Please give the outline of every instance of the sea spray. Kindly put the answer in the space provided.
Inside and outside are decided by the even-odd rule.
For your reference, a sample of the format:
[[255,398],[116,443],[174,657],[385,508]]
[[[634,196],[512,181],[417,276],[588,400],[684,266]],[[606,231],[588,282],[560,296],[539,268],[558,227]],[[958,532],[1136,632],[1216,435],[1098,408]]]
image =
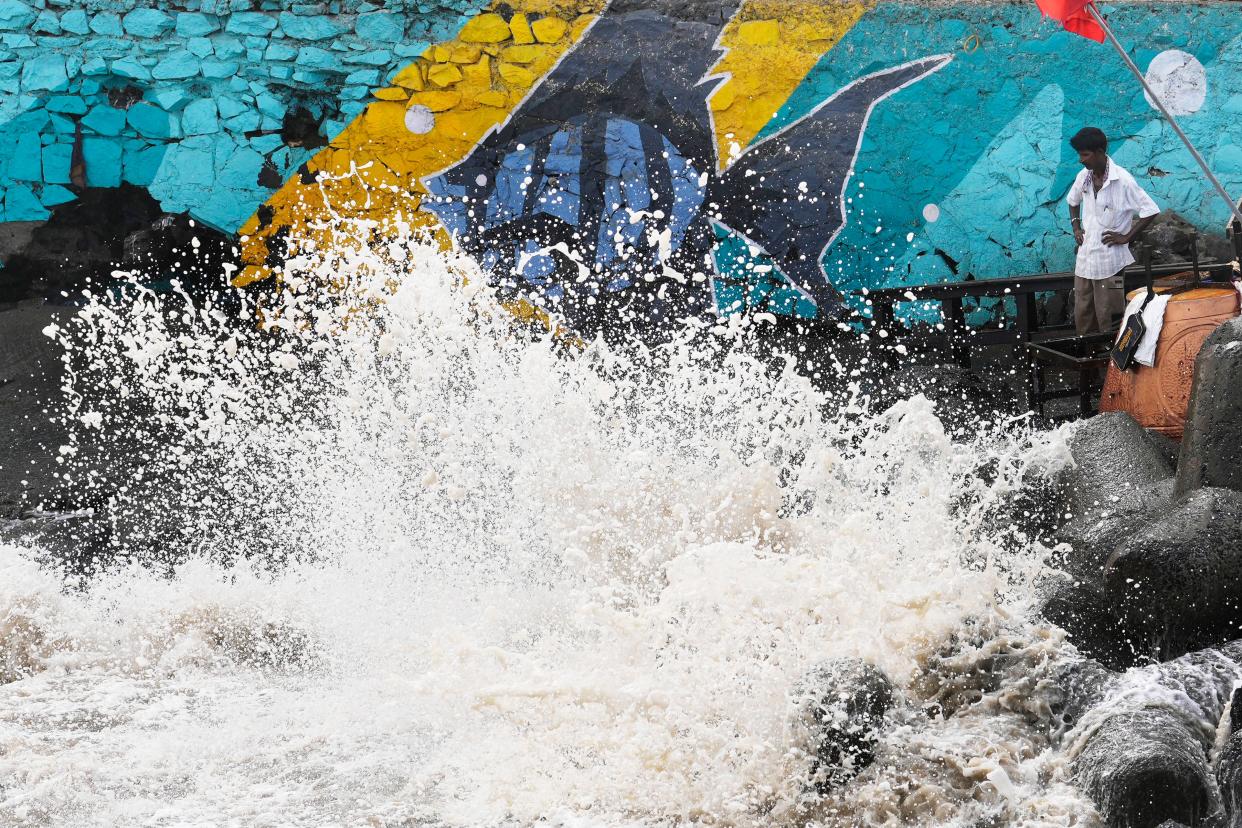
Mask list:
[[[855,394],[827,397],[789,363],[758,361],[744,348],[703,349],[701,336],[674,337],[662,346],[611,346],[515,326],[471,263],[414,242],[335,248],[299,266],[257,309],[154,294],[126,276],[48,333],[65,343],[69,368],[66,414],[75,434],[57,456],[63,478],[114,527],[93,574],[67,592],[47,550],[3,548],[0,618],[16,620],[3,642],[11,681],[0,689],[0,822],[15,824],[476,825],[653,825],[1092,824],[1050,736],[1053,668],[1073,654],[1057,633],[1027,621],[1029,587],[1047,551],[980,523],[999,490],[1057,453],[1059,438],[983,429],[971,443],[953,443],[922,397],[873,414]],[[815,665],[847,655],[880,667],[901,696],[876,744],[876,762],[853,781],[823,796],[807,783],[812,757],[791,726],[794,689]],[[972,473],[991,456],[1003,472],[986,480]]]

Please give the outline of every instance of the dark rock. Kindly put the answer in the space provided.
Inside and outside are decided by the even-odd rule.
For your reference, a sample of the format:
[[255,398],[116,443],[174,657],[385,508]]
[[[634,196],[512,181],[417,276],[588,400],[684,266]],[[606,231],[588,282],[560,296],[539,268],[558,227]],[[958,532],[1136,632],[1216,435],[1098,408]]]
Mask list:
[[1142,235],[1131,245],[1135,256],[1141,260],[1140,246],[1150,244],[1153,264],[1160,264],[1190,262],[1192,248],[1197,248],[1200,260],[1211,258],[1221,261],[1230,261],[1233,257],[1232,245],[1224,235],[1203,233],[1174,211],[1166,210],[1159,215]]
[[857,658],[843,658],[814,667],[794,691],[795,727],[811,758],[811,783],[822,793],[850,778],[874,760],[874,749],[885,714],[895,701],[894,689],[885,675],[875,667]]
[[1122,610],[1131,638],[1146,640],[1156,654],[1167,657],[1206,641],[1232,640],[1242,636],[1242,493],[1224,489],[1200,489],[1123,541],[1106,565],[1105,583],[1111,604]]
[[1107,508],[1112,496],[1122,496],[1132,489],[1143,488],[1173,477],[1174,470],[1165,458],[1162,448],[1144,428],[1126,412],[1110,412],[1085,420],[1075,428],[1068,443],[1076,465],[1065,473],[1064,481],[1072,515],[1088,514],[1092,509]]
[[1198,355],[1177,474],[1177,492],[1181,496],[1204,485],[1242,490],[1242,410],[1242,320],[1235,319],[1220,325],[1206,340]]
[[1242,687],[1234,691],[1230,704],[1229,717],[1229,737],[1219,756],[1216,774],[1217,786],[1220,794],[1224,820],[1218,824],[1223,828],[1242,828]]
[[1081,653],[1115,670],[1132,666],[1147,655],[1146,650],[1139,651],[1127,633],[1128,626],[1118,621],[1118,614],[1102,584],[1095,580],[1080,579],[1054,571],[1036,585],[1038,616],[1067,632],[1069,639]]
[[1170,818],[1194,824],[1213,810],[1209,774],[1204,747],[1187,732],[1178,716],[1166,710],[1154,709],[1117,714],[1102,725],[1075,763],[1077,784],[1092,798],[1110,826],[1133,828],[1157,825]]
[[1051,729],[1054,735],[1059,738],[1076,726],[1083,716],[1101,700],[1119,675],[1092,658],[1065,663],[1057,668],[1054,681],[1059,690],[1059,701],[1052,706],[1052,716]]
[[1158,665],[1127,675],[1088,716],[1092,721],[1082,723],[1087,737],[1074,756],[1074,782],[1093,799],[1108,825],[1120,828],[1144,828],[1172,820],[1197,826],[1220,808],[1207,759],[1215,738],[1217,724],[1242,670],[1238,663],[1242,648],[1236,644],[1218,649],[1194,653],[1167,664]]
[[1073,518],[1056,532],[1056,540],[1068,545],[1069,549],[1060,553],[1057,562],[1064,571],[1078,578],[1102,582],[1105,565],[1113,553],[1137,531],[1159,516],[1173,503],[1174,480],[1170,478],[1158,482],[1119,489],[1117,494],[1110,495],[1098,506],[1092,506]]

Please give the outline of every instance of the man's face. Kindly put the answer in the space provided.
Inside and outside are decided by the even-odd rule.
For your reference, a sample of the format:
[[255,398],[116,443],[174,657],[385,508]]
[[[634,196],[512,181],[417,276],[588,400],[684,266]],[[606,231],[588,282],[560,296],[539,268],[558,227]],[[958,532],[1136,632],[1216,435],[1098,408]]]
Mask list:
[[1089,168],[1094,168],[1099,166],[1103,161],[1106,153],[1102,151],[1092,150],[1079,150],[1078,156],[1083,166]]

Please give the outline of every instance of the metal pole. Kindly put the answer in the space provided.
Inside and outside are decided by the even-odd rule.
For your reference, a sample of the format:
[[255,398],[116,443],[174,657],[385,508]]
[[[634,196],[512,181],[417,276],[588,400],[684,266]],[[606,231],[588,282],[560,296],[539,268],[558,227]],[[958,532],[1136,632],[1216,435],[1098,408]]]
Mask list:
[[1172,114],[1168,111],[1160,97],[1148,84],[1145,77],[1115,36],[1103,17],[1095,6],[1094,2],[1088,2],[1086,8],[1102,29],[1118,53],[1132,72],[1137,77],[1151,99],[1194,158],[1221,197],[1226,201],[1232,214],[1238,221],[1242,222],[1242,212],[1210,169],[1204,159],[1180,127]]

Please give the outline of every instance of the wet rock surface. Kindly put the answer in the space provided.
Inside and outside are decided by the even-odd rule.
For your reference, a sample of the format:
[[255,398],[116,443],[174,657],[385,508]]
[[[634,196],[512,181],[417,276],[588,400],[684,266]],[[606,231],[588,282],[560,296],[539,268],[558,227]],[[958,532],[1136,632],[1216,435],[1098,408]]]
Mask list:
[[1120,543],[1106,565],[1105,580],[1108,596],[1127,614],[1133,635],[1146,637],[1159,652],[1172,654],[1206,640],[1230,640],[1242,636],[1242,493],[1226,489],[1200,489],[1162,513]]
[[1126,412],[1111,412],[1091,418],[1076,427],[1069,441],[1075,465],[1064,473],[1063,482],[1071,514],[1077,516],[1108,507],[1114,497],[1120,497],[1136,489],[1147,487],[1171,478],[1175,472],[1161,445]]
[[1216,774],[1217,787],[1220,795],[1222,812],[1216,824],[1233,828],[1242,824],[1242,688],[1234,690],[1231,700],[1224,743],[1217,761]]
[[1177,492],[1183,495],[1203,486],[1214,486],[1242,490],[1242,320],[1236,319],[1219,326],[1208,338],[1202,347],[1196,362],[1195,376],[1188,408],[1185,433],[1177,473]]
[[1242,672],[1242,647],[1236,644],[1189,654],[1174,661],[1133,671],[1109,683],[1100,701],[1084,714],[1075,731],[1068,734],[1076,782],[1092,797],[1110,826],[1137,828],[1155,827],[1170,819],[1188,825],[1200,825],[1218,817],[1222,809],[1210,761],[1218,725]]
[[895,694],[891,682],[878,668],[858,658],[843,658],[821,664],[811,669],[794,692],[795,728],[812,757],[810,784],[823,793],[852,777],[875,760],[874,750],[885,715],[895,702]]

